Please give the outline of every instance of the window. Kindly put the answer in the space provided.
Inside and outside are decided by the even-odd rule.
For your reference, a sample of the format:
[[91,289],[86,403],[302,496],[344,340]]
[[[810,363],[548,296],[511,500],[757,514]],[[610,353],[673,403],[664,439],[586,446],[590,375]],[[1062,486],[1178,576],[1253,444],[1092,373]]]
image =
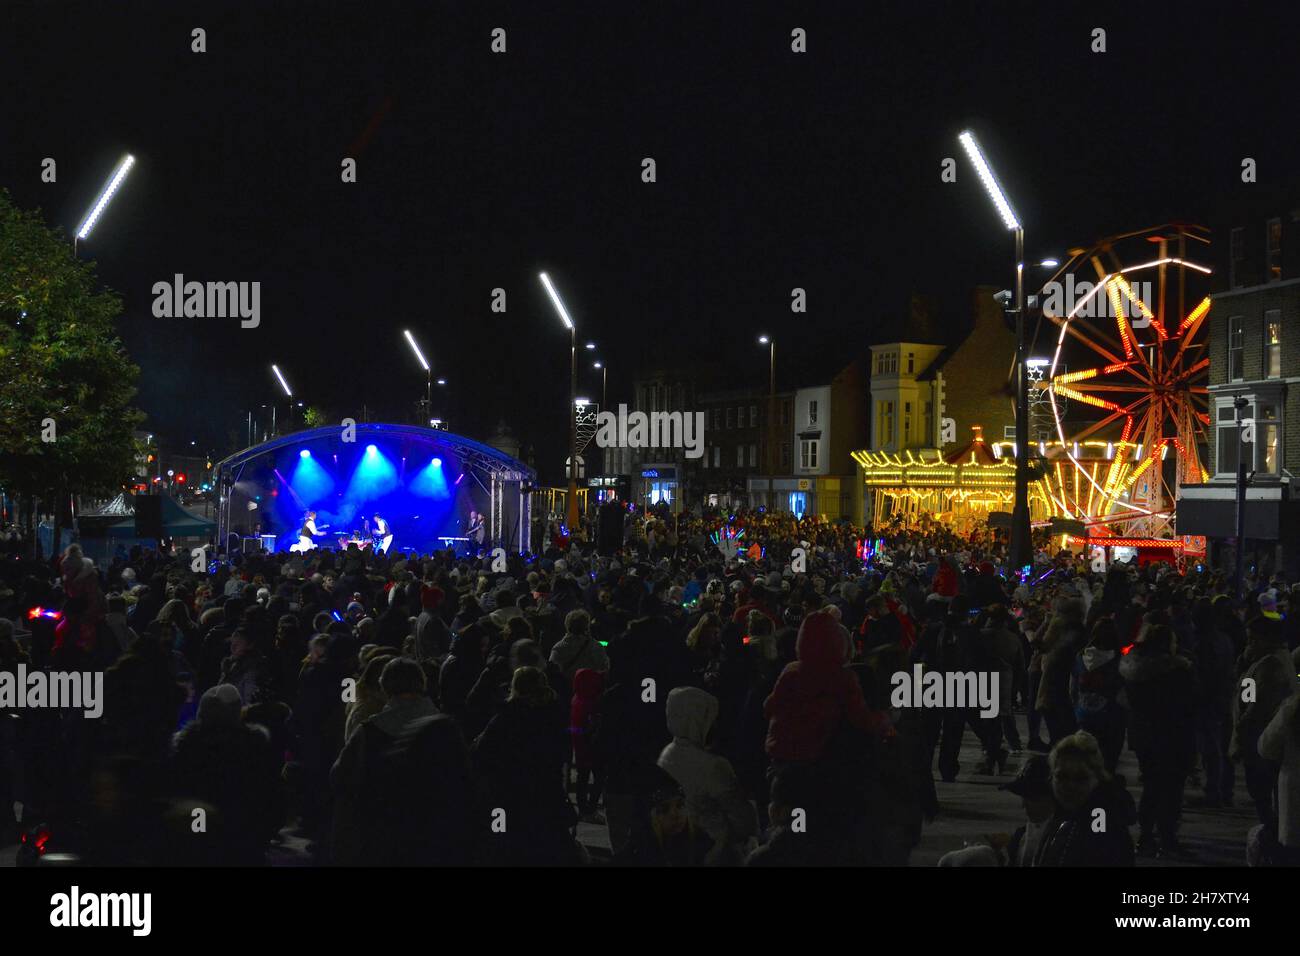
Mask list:
[[751,444],[749,447],[749,466],[754,469],[758,464],[758,448],[757,444]]
[[710,456],[711,450],[707,445],[704,450],[704,454],[702,460],[701,468],[708,468],[710,463]]
[[781,470],[787,471],[791,468],[792,447],[790,442],[783,442],[781,448]]
[[758,405],[750,405],[749,424],[751,428],[757,427],[758,423]]
[[877,437],[877,446],[882,447],[894,442],[894,403],[891,399],[878,402]]
[[808,404],[808,421],[810,425],[817,424],[818,418],[818,402],[815,400],[810,400]]
[[801,468],[807,470],[816,469],[818,466],[818,440],[802,440],[800,444],[801,446]]
[[745,463],[745,446],[739,444],[736,448],[737,455],[736,456],[736,463],[737,467],[744,467]]
[[907,355],[907,373],[911,375],[914,371],[914,353],[909,352]]
[[1266,378],[1280,378],[1282,374],[1281,325],[1281,315],[1280,310],[1270,310],[1265,313],[1264,367]]
[[893,374],[898,372],[898,352],[883,352],[877,353],[875,361],[875,372],[879,374]]
[[726,428],[731,430],[735,425],[735,409],[729,406],[726,410]]
[[1216,473],[1221,474],[1235,474],[1238,466],[1238,427],[1236,423],[1235,409],[1229,404],[1219,406],[1216,449],[1217,447],[1217,462]]
[[1272,282],[1280,280],[1282,276],[1281,259],[1281,250],[1282,230],[1280,218],[1269,219],[1266,225],[1266,275],[1267,281]]
[[717,468],[721,466],[721,446],[714,446],[713,451],[713,467]]
[[720,426],[720,409],[715,407],[711,411],[711,428],[716,431]]
[[[1248,405],[1241,410],[1241,418],[1254,421],[1254,444],[1242,443],[1240,447],[1247,469],[1263,474],[1275,475],[1279,473],[1282,451],[1281,444],[1282,436],[1279,404],[1248,395]],[[1220,475],[1235,475],[1238,467],[1239,438],[1244,430],[1239,426],[1237,411],[1231,398],[1221,400],[1217,406],[1216,425],[1216,473]]]
[[1244,318],[1240,316],[1233,316],[1228,318],[1228,375],[1229,381],[1241,381],[1244,377]]
[[1279,454],[1280,425],[1276,406],[1270,403],[1262,403],[1258,405],[1256,419],[1256,433],[1255,466],[1257,471],[1266,474],[1278,474]]
[[902,440],[905,445],[911,443],[912,423],[912,402],[904,402],[904,414]]
[[1237,227],[1230,230],[1230,258],[1229,279],[1231,288],[1241,287],[1244,283],[1240,266],[1245,257],[1244,242],[1244,229]]

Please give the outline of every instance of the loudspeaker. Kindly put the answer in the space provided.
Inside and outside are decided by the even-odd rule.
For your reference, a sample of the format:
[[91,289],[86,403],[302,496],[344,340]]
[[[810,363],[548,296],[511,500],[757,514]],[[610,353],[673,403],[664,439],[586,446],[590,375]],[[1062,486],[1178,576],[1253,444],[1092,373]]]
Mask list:
[[136,496],[134,500],[135,516],[135,533],[137,537],[157,540],[163,538],[162,500],[160,496],[143,496]]

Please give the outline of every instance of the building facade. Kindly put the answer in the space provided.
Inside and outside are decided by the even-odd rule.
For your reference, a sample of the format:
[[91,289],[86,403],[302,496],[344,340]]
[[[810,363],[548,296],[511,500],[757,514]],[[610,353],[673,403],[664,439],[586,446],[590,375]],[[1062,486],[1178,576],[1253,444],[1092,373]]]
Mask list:
[[1208,481],[1181,487],[1177,508],[1179,534],[1207,537],[1210,562],[1221,566],[1235,562],[1238,462],[1244,465],[1248,480],[1245,498],[1245,566],[1296,574],[1300,569],[1300,507],[1292,481],[1300,471],[1300,198],[1287,202],[1273,198],[1251,205],[1225,221],[1217,234],[1227,233],[1228,242],[1218,272],[1224,287],[1212,294],[1208,328],[1209,383],[1208,390]]

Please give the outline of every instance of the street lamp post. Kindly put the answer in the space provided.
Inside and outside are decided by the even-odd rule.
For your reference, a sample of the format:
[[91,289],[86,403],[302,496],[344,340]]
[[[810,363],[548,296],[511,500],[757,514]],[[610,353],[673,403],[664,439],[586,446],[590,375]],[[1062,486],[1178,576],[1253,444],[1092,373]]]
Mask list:
[[765,457],[769,475],[775,475],[777,469],[774,438],[775,434],[776,407],[775,390],[775,339],[765,335],[760,335],[757,343],[769,345],[769,407],[767,419],[767,453]]
[[1014,232],[1016,277],[1015,304],[1016,326],[1016,422],[1016,451],[1015,490],[1010,541],[1011,567],[1017,570],[1032,563],[1033,558],[1028,505],[1029,457],[1028,405],[1025,360],[1024,248],[1024,230],[996,176],[971,132],[965,130],[958,139],[968,155],[1006,227]]
[[94,226],[108,205],[114,195],[135,163],[134,157],[128,154],[122,159],[92,207],[74,235],[74,258],[76,257],[78,241],[88,238]]
[[427,419],[432,413],[431,399],[432,381],[431,368],[422,353],[409,330],[404,330],[404,335],[422,368],[426,371],[426,400],[422,419]]
[[[292,420],[293,394],[283,375],[275,364],[272,364],[271,368],[289,400],[289,429],[292,430]],[[273,419],[274,420],[275,403],[272,403]]]
[[576,400],[576,328],[558,294],[546,273],[542,272],[539,277],[565,327],[571,332],[571,365],[570,388],[568,407],[569,429],[569,460],[568,505],[566,511],[566,522],[571,534],[576,533],[579,518],[577,505]]
[[597,361],[593,363],[593,368],[601,370],[602,374],[602,396],[601,407],[602,411],[607,410],[607,367],[602,361]]
[[1245,517],[1246,495],[1248,483],[1246,458],[1243,453],[1244,414],[1250,403],[1244,396],[1238,396],[1234,401],[1234,406],[1237,412],[1237,463],[1236,486],[1236,536],[1234,582],[1234,597],[1239,600],[1242,596],[1244,549],[1245,541]]

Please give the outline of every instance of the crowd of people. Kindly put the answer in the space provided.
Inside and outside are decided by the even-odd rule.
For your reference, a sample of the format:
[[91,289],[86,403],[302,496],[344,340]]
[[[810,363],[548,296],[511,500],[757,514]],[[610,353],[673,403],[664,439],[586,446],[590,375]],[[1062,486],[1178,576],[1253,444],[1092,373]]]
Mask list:
[[[1032,573],[1023,580],[1006,567],[1005,541],[988,529],[960,536],[939,526],[855,528],[844,522],[766,512],[671,514],[626,511],[621,545],[602,549],[583,535],[547,535],[541,553],[509,556],[505,570],[445,551],[416,558],[357,550],[219,555],[200,573],[186,555],[137,549],[98,568],[74,545],[48,563],[13,553],[0,564],[0,670],[104,671],[104,716],[0,708],[0,846],[47,826],[41,842],[96,864],[263,864],[298,848],[317,865],[569,865],[906,865],[959,773],[962,738],[971,730],[982,758],[965,773],[1001,777],[1025,809],[1008,833],[948,855],[944,864],[1040,866],[1130,865],[1143,854],[1194,859],[1179,831],[1184,803],[1231,807],[1239,768],[1257,819],[1248,847],[1256,863],[1300,861],[1300,720],[1296,696],[1300,614],[1286,613],[1299,594],[1278,577],[1248,581],[1242,598],[1221,573],[1157,564],[1094,570],[1084,557],[1039,546]],[[991,714],[969,701],[925,708],[897,705],[892,676],[919,673],[996,675],[1000,704]],[[1126,748],[1137,756],[1139,778],[1126,780],[1116,769]],[[608,841],[579,841],[584,826],[604,829]]]

